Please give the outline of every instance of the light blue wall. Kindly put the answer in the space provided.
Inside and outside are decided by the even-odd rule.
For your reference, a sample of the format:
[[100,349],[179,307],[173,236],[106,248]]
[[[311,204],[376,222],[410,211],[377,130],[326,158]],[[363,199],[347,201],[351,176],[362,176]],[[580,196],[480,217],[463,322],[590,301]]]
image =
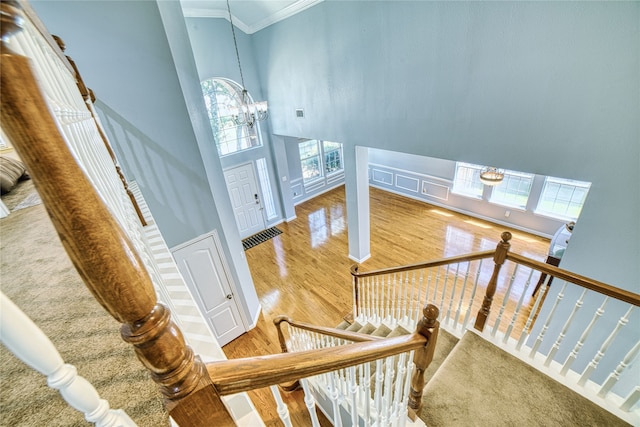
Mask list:
[[157,5],[153,2],[138,1],[128,2],[95,1],[89,2],[63,1],[33,1],[32,5],[51,33],[59,35],[66,42],[67,54],[74,59],[88,87],[94,90],[103,120],[127,177],[138,182],[168,245],[172,246],[189,240],[219,226],[219,220],[210,212],[215,212],[215,205],[209,188],[201,154],[198,148]]
[[[221,18],[185,18],[186,24],[200,80],[216,77],[231,79],[241,85],[241,79],[229,21]],[[280,222],[283,216],[285,201],[281,196],[281,179],[275,172],[275,164],[274,153],[270,134],[269,121],[259,122],[263,145],[264,146],[222,157],[220,161],[224,169],[249,163],[253,164],[256,171],[255,161],[260,158],[266,158],[272,191],[274,196],[277,215],[267,225]],[[235,32],[245,85],[254,100],[259,101],[265,99],[258,80],[258,68],[254,60],[252,36],[244,33],[236,27]]]
[[[639,290],[640,256],[640,192],[619,184],[621,176],[628,183],[640,182],[639,80],[639,53],[637,47],[640,3],[630,2],[373,2],[324,2],[256,34],[254,40],[262,84],[269,96],[272,130],[277,134],[340,141],[349,146],[358,145],[532,172],[540,175],[565,176],[593,183],[586,205],[562,264],[566,267],[626,289]],[[294,108],[305,108],[305,119],[296,119]]]

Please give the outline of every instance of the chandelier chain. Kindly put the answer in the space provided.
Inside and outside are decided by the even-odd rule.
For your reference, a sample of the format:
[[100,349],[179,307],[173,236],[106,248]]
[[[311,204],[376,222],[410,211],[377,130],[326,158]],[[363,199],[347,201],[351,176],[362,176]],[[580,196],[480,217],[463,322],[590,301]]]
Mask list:
[[235,49],[240,75],[243,90],[245,90],[246,89],[244,81],[243,74],[240,61],[238,48],[236,39],[235,30],[233,23],[232,15],[231,13],[229,0],[227,0],[227,4],[229,15],[229,19],[232,31],[233,38]]

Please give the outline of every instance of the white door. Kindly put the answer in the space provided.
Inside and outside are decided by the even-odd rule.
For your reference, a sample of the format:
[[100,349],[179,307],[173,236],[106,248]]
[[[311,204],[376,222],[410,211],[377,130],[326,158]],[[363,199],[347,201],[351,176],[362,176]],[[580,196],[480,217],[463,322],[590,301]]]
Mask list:
[[223,254],[213,235],[209,235],[203,238],[178,249],[172,252],[179,270],[188,286],[192,290],[205,317],[212,329],[220,346],[223,346],[246,331],[240,314],[232,288],[231,281],[224,267]]
[[252,163],[240,166],[224,171],[226,182],[241,239],[257,233],[265,229],[265,225],[263,216],[261,203],[258,192],[258,188]]

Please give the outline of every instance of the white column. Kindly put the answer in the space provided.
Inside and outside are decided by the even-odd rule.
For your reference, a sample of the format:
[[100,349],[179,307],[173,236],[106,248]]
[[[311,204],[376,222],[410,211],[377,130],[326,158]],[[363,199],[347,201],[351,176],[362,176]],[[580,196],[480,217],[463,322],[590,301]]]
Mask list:
[[348,224],[349,258],[359,263],[363,262],[371,257],[370,250],[369,188],[368,177],[368,148],[359,146],[352,147],[344,146],[345,165],[346,199]]

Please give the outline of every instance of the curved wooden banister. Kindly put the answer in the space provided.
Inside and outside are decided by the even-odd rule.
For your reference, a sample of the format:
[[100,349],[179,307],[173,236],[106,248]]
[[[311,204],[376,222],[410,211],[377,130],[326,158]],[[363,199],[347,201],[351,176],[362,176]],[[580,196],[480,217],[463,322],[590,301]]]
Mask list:
[[495,250],[483,251],[431,261],[427,261],[419,263],[381,269],[363,272],[359,271],[359,264],[354,264],[350,269],[352,276],[359,278],[385,274],[396,273],[420,269],[425,269],[450,264],[477,260],[482,259],[490,258],[494,256]]
[[535,269],[554,277],[614,298],[636,306],[640,306],[640,295],[598,281],[540,261],[534,260],[516,253],[507,253],[507,260]]
[[281,349],[283,353],[287,352],[286,344],[281,325],[283,322],[300,329],[350,341],[355,342],[364,342],[380,340],[384,339],[384,337],[379,337],[341,329],[328,327],[319,326],[307,323],[295,321],[288,317],[283,315],[275,317],[273,321],[278,331],[278,336],[280,341]]
[[420,334],[415,333],[397,337],[308,351],[289,353],[213,362],[207,364],[208,374],[220,395],[226,395],[296,380],[372,361],[405,352],[418,349],[427,345],[428,339]]

